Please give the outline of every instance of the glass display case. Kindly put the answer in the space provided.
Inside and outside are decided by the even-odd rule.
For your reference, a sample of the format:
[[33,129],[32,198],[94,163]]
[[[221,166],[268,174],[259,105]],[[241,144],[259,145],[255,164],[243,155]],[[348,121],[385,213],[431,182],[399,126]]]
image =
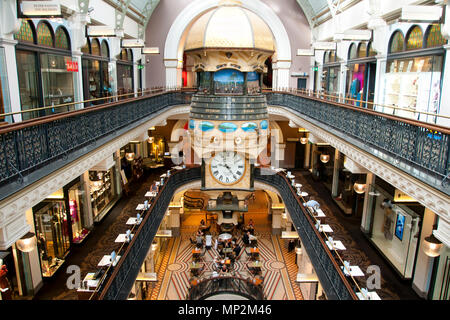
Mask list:
[[35,227],[37,242],[41,264],[42,273],[43,277],[51,277],[60,267],[63,263],[65,258],[69,251],[70,247],[70,235],[69,226],[65,202],[63,199],[59,200],[53,200],[47,199],[33,208]]
[[75,183],[69,186],[65,191],[66,206],[68,206],[70,214],[71,225],[72,229],[72,243],[81,243],[86,237],[90,231],[86,227],[86,223],[84,213],[84,191],[81,183],[78,179]]

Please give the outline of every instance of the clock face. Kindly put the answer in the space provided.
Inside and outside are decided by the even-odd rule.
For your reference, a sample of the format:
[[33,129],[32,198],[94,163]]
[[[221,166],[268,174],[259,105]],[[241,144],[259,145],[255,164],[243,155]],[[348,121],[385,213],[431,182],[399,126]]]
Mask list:
[[241,180],[244,175],[246,169],[246,165],[244,157],[235,152],[227,151],[225,152],[221,152],[216,154],[212,160],[210,164],[210,171],[213,178],[218,182],[222,184],[230,185],[236,183]]

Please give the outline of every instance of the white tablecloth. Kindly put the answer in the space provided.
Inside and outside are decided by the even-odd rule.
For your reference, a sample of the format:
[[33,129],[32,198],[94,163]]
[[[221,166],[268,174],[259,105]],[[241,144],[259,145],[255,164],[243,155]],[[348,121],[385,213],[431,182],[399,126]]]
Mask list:
[[326,241],[326,243],[330,250],[334,250],[332,249],[339,250],[346,250],[346,248],[341,241],[333,241],[333,243],[334,249],[329,242],[330,241]]
[[375,291],[371,292],[368,292],[369,299],[365,298],[361,292],[357,292],[356,294],[359,299],[362,300],[381,300],[381,299]]
[[320,225],[319,229],[321,232],[332,233],[333,231],[331,227],[327,224],[323,224],[325,225]]
[[360,268],[359,266],[351,266],[349,267],[350,271],[349,273],[346,268],[342,267],[340,268],[343,269],[344,274],[353,276],[354,277],[360,277],[364,276],[364,274]]
[[217,237],[221,240],[224,240],[225,241],[232,238],[232,235],[228,233],[223,233],[221,234]]
[[[109,255],[104,255],[100,262],[98,263],[98,267],[109,266],[111,263],[111,256]],[[121,256],[117,256],[113,265],[114,266],[116,265],[119,260]]]
[[136,208],[137,211],[140,211],[145,209],[145,208],[144,204],[138,204]]
[[137,218],[133,217],[132,217],[128,219],[126,223],[128,225],[133,225],[137,224]]
[[[122,243],[126,241],[126,234],[119,234],[115,240],[116,243]],[[135,234],[131,234],[131,239],[134,235]]]
[[145,197],[156,197],[157,195],[157,193],[153,191],[148,191],[145,195]]

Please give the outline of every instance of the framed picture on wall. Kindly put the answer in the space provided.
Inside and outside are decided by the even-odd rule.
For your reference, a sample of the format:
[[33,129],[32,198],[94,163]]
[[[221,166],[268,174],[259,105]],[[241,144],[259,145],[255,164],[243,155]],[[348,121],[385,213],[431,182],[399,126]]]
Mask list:
[[405,216],[399,213],[397,213],[396,223],[395,228],[395,235],[398,239],[402,241],[404,229],[405,221]]

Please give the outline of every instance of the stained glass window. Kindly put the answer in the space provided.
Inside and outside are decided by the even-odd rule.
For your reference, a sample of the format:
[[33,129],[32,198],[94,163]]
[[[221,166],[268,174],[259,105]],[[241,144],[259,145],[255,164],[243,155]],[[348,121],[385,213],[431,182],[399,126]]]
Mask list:
[[34,43],[34,39],[33,30],[31,24],[31,23],[33,23],[28,20],[22,19],[22,21],[20,29],[15,35],[14,33],[14,39],[19,41],[26,42]]
[[102,57],[110,58],[109,57],[109,48],[106,40],[103,40],[101,44],[101,53]]
[[407,37],[406,49],[409,50],[419,49],[423,47],[423,33],[420,27],[419,26],[415,26],[410,30],[408,38]]
[[349,57],[348,55],[349,60],[354,59],[357,57],[357,49],[355,44],[351,44],[349,51]]
[[89,42],[88,38],[87,40],[86,38],[86,42],[85,44],[81,49],[82,52],[88,54],[90,53]]
[[357,52],[358,58],[363,58],[367,56],[367,45],[364,43],[360,43],[358,47],[358,54]]
[[390,54],[391,53],[401,52],[404,51],[404,37],[401,31],[396,31],[391,38],[390,50]]
[[94,55],[100,56],[101,55],[101,51],[100,44],[98,40],[99,39],[93,39],[91,43],[91,54]]
[[58,27],[55,33],[55,44],[56,48],[70,50],[69,38],[67,33],[66,32],[63,27]]
[[329,56],[329,62],[336,62],[336,56],[334,51],[330,51]]
[[126,49],[122,49],[121,51],[121,55],[120,56],[121,60],[128,60],[127,55],[127,51]]
[[377,51],[374,49],[373,48],[371,41],[368,45],[368,50],[369,52],[368,56],[370,57],[375,56],[377,55]]
[[51,30],[48,24],[44,22],[40,22],[38,25],[37,30],[37,44],[50,47],[53,47],[53,38]]
[[436,25],[431,25],[428,30],[427,41],[426,46],[429,47],[437,47],[446,44],[446,39],[442,36],[441,29],[441,25],[439,24],[434,24]]

